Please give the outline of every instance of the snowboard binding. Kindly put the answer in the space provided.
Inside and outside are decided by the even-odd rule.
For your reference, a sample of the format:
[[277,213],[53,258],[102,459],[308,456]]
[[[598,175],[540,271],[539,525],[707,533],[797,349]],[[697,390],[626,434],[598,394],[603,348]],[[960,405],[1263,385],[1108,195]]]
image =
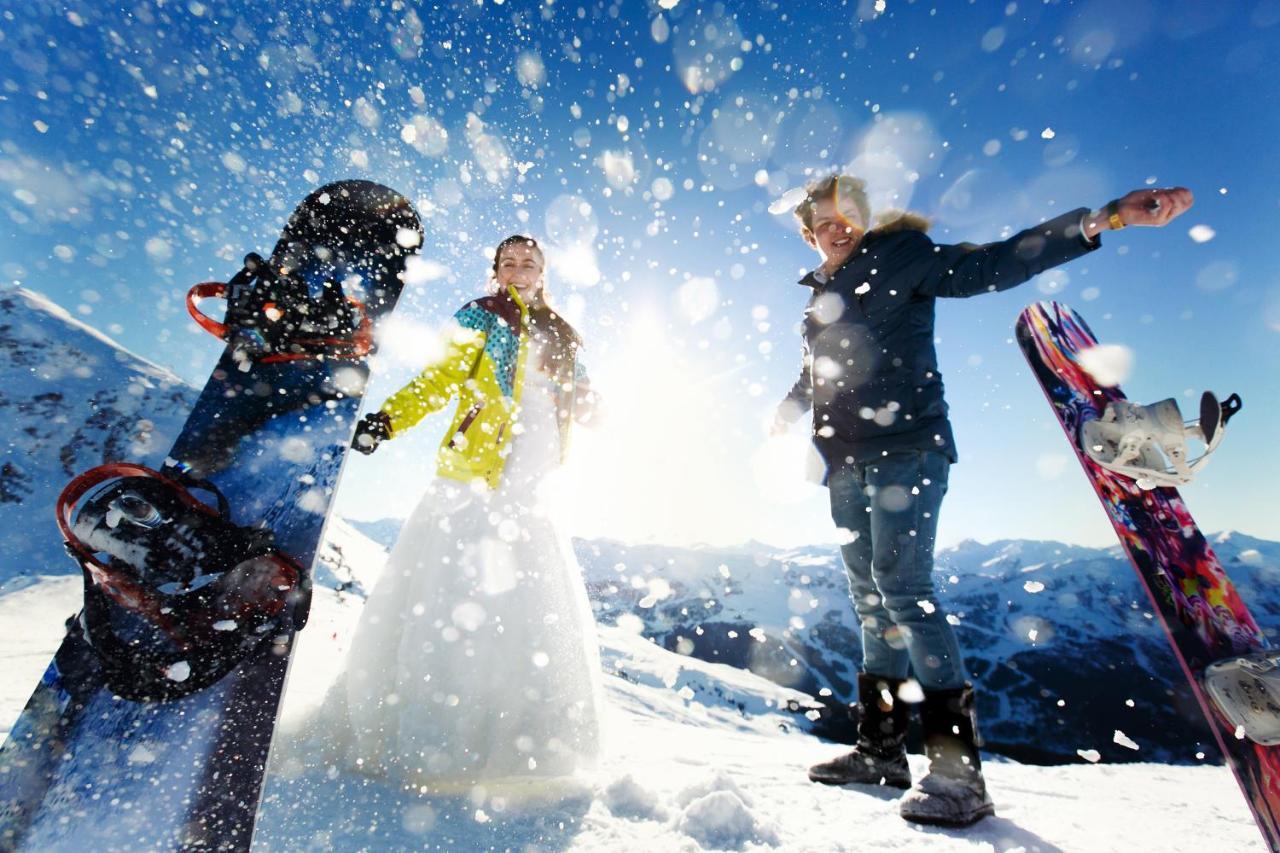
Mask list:
[[[85,603],[77,628],[101,664],[107,686],[121,697],[137,701],[170,700],[193,693],[221,679],[254,650],[281,633],[300,630],[308,610],[309,590],[304,569],[276,548],[270,529],[240,527],[231,522],[228,503],[211,483],[191,479],[181,482],[139,465],[115,462],[83,473],[66,486],[57,501],[57,520],[68,550],[84,571]],[[193,496],[192,489],[214,494],[216,509]]]
[[[206,282],[192,286],[187,296],[188,311],[199,326],[222,340],[235,345],[243,357],[244,370],[252,362],[270,363],[326,359],[361,359],[372,350],[372,324],[364,303],[344,294],[339,283],[326,279],[318,298],[312,298],[305,281],[273,266],[254,252],[245,257],[243,268],[228,282]],[[219,323],[201,311],[197,304],[204,298],[222,298],[228,302],[224,322]]]
[[[1184,421],[1176,400],[1171,398],[1149,405],[1140,405],[1124,400],[1115,400],[1108,403],[1102,417],[1085,421],[1080,428],[1080,445],[1083,453],[1103,468],[1133,479],[1140,488],[1175,487],[1191,482],[1196,472],[1204,466],[1223,438],[1227,422],[1243,407],[1240,397],[1234,393],[1221,402],[1212,392],[1205,391],[1201,399],[1199,420]],[[1188,438],[1202,443],[1205,449],[1198,457],[1188,459]]]
[[1204,676],[1204,686],[1220,712],[1237,731],[1237,736],[1247,737],[1254,742],[1266,746],[1280,744],[1280,652],[1267,650],[1242,657],[1219,661],[1207,667]]

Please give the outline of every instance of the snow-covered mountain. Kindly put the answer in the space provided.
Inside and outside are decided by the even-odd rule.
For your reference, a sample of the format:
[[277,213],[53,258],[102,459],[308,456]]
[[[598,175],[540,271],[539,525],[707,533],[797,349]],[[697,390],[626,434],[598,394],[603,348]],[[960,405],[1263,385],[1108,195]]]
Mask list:
[[[1207,728],[1133,571],[1119,547],[1093,548],[1052,542],[1002,541],[986,544],[967,540],[936,555],[943,607],[955,618],[972,677],[981,688],[979,710],[988,749],[1024,761],[1055,763],[1079,760],[1078,750],[1095,750],[1109,761],[1163,761],[1185,763],[1219,760]],[[574,542],[599,619],[605,623],[633,620],[645,634],[671,651],[752,671],[814,697],[824,705],[818,719],[797,721],[809,730],[837,740],[852,740],[854,725],[842,708],[856,698],[854,665],[861,657],[860,636],[837,552],[829,546],[783,550],[757,542],[730,549],[628,544],[604,540]],[[1280,544],[1233,532],[1213,536],[1214,549],[1270,636],[1280,630],[1280,600],[1267,592],[1280,583]],[[388,519],[357,524],[387,546],[393,543],[400,522]]]
[[[1195,763],[1216,758],[1207,728],[1185,722],[1200,715],[1134,573],[1118,548],[1096,549],[1045,542],[1005,541],[988,544],[966,542],[937,554],[940,595],[945,610],[957,618],[961,644],[974,679],[981,689],[979,711],[989,749],[1026,761],[1054,763],[1076,759],[1078,749],[1096,750],[1110,761],[1150,760]],[[760,546],[734,550],[677,548],[598,541],[577,544],[602,621],[614,621],[622,614],[643,621],[645,633],[672,650],[749,669],[777,682],[820,698],[829,709],[815,729],[838,740],[852,737],[851,726],[839,707],[855,698],[853,663],[861,659],[860,641],[843,571],[833,548],[803,548],[779,553]],[[1215,537],[1214,547],[1264,627],[1273,635],[1280,625],[1280,600],[1266,592],[1280,579],[1280,545],[1232,532]],[[1137,751],[1118,742],[1117,729],[1139,745]]]
[[392,518],[385,518],[374,521],[348,519],[348,523],[359,532],[388,550],[393,546],[404,523],[404,519]]
[[[980,710],[990,749],[1026,761],[1076,761],[1080,749],[1095,749],[1107,760],[1196,762],[1217,759],[1204,731],[1185,722],[1198,716],[1131,569],[1117,548],[1095,549],[1046,542],[1009,541],[986,544],[966,542],[938,553],[943,604],[956,618],[973,676],[982,688]],[[750,671],[790,690],[794,724],[836,739],[848,739],[852,729],[842,707],[854,698],[854,662],[860,659],[859,639],[838,556],[831,546],[782,550],[753,541],[737,548],[676,547],[579,540],[576,546],[601,623],[622,625],[685,657]],[[42,574],[76,574],[76,565],[64,554],[53,520],[54,500],[68,477],[110,458],[157,464],[176,434],[196,392],[171,373],[131,354],[37,294],[16,288],[0,294],[0,428],[10,437],[0,469],[0,591],[12,591]],[[330,526],[315,581],[342,594],[363,598],[381,561],[384,547],[394,541],[400,521],[346,522],[336,518]],[[1280,544],[1233,533],[1216,536],[1215,548],[1263,626],[1273,633],[1280,625],[1280,600],[1266,594],[1280,579]],[[1137,750],[1112,741],[1118,729],[1137,745]],[[819,713],[801,698],[806,694],[823,704]]]
[[[938,551],[937,562],[943,606],[955,617],[972,676],[981,688],[980,713],[989,750],[1027,761],[1054,763],[1078,760],[1078,750],[1095,750],[1110,761],[1161,761],[1192,763],[1217,759],[1209,734],[1135,575],[1119,548],[1092,548],[1052,542],[1002,541],[986,544],[970,541]],[[851,741],[854,727],[842,707],[856,698],[854,663],[861,658],[861,645],[839,555],[829,546],[783,550],[757,542],[730,549],[628,544],[605,540],[576,540],[575,545],[601,622],[632,624],[669,650],[751,671],[816,698],[824,707],[799,725],[836,740]],[[1280,581],[1280,544],[1234,532],[1213,536],[1214,548],[1269,636],[1280,630],[1280,599],[1267,593]],[[399,520],[353,523],[388,548],[395,541]]]
[[0,450],[0,584],[16,576],[76,570],[62,548],[53,515],[57,494],[71,477],[106,461],[129,460],[156,467],[172,444],[199,392],[173,373],[135,355],[41,295],[21,288],[0,290],[0,432],[6,439]]

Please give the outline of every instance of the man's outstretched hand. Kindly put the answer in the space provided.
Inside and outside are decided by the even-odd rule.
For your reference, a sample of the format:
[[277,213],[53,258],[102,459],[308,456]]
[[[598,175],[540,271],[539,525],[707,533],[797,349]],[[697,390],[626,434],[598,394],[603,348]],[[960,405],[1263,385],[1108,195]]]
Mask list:
[[1192,207],[1194,200],[1192,192],[1183,186],[1164,189],[1145,189],[1132,191],[1116,201],[1120,220],[1127,226],[1149,226],[1162,227]]
[[1089,215],[1084,222],[1086,238],[1092,239],[1100,231],[1131,226],[1162,227],[1191,208],[1194,202],[1193,192],[1183,187],[1156,189],[1141,189],[1130,192]]

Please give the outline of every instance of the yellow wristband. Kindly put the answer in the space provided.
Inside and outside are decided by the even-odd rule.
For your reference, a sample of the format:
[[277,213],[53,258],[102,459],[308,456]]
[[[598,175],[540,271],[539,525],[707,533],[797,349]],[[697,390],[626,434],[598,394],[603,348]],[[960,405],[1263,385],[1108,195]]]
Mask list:
[[1121,218],[1119,214],[1118,200],[1111,200],[1104,209],[1104,212],[1107,216],[1109,227],[1113,230],[1119,230],[1125,227],[1125,223]]

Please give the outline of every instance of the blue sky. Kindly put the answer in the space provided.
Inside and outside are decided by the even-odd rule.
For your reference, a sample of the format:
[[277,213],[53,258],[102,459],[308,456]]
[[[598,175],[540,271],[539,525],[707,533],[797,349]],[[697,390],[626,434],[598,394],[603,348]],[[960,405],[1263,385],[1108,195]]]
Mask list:
[[[484,285],[486,247],[519,230],[548,243],[554,299],[585,334],[589,368],[609,402],[610,420],[596,433],[578,432],[566,490],[573,533],[677,541],[832,542],[823,491],[798,482],[804,431],[769,444],[763,426],[798,370],[797,322],[806,294],[793,283],[816,258],[769,203],[810,176],[846,166],[868,178],[876,205],[906,206],[932,217],[936,241],[988,241],[1076,206],[1097,206],[1129,189],[1182,183],[1197,192],[1196,208],[1168,229],[1105,234],[1101,251],[1007,293],[938,304],[938,347],[961,455],[941,517],[940,541],[1030,537],[1106,545],[1112,533],[1011,338],[1022,305],[1050,294],[1080,309],[1102,339],[1134,351],[1128,396],[1147,402],[1171,395],[1192,404],[1203,388],[1242,393],[1246,407],[1210,466],[1184,494],[1202,526],[1279,538],[1280,465],[1270,443],[1280,409],[1280,263],[1271,249],[1280,215],[1280,173],[1272,152],[1280,131],[1280,105],[1269,58],[1280,54],[1280,2],[907,3],[502,2],[335,4],[148,1],[123,10],[86,2],[6,4],[0,18],[0,281],[41,291],[136,352],[201,384],[219,349],[188,320],[181,299],[192,282],[230,277],[247,251],[268,252],[289,209],[320,182],[365,177],[393,186],[415,201],[428,228],[423,263],[403,303],[369,395],[374,406],[413,374],[435,329]],[[349,464],[339,506],[358,519],[408,514],[432,472],[431,454],[447,421],[442,414],[373,457]]]

